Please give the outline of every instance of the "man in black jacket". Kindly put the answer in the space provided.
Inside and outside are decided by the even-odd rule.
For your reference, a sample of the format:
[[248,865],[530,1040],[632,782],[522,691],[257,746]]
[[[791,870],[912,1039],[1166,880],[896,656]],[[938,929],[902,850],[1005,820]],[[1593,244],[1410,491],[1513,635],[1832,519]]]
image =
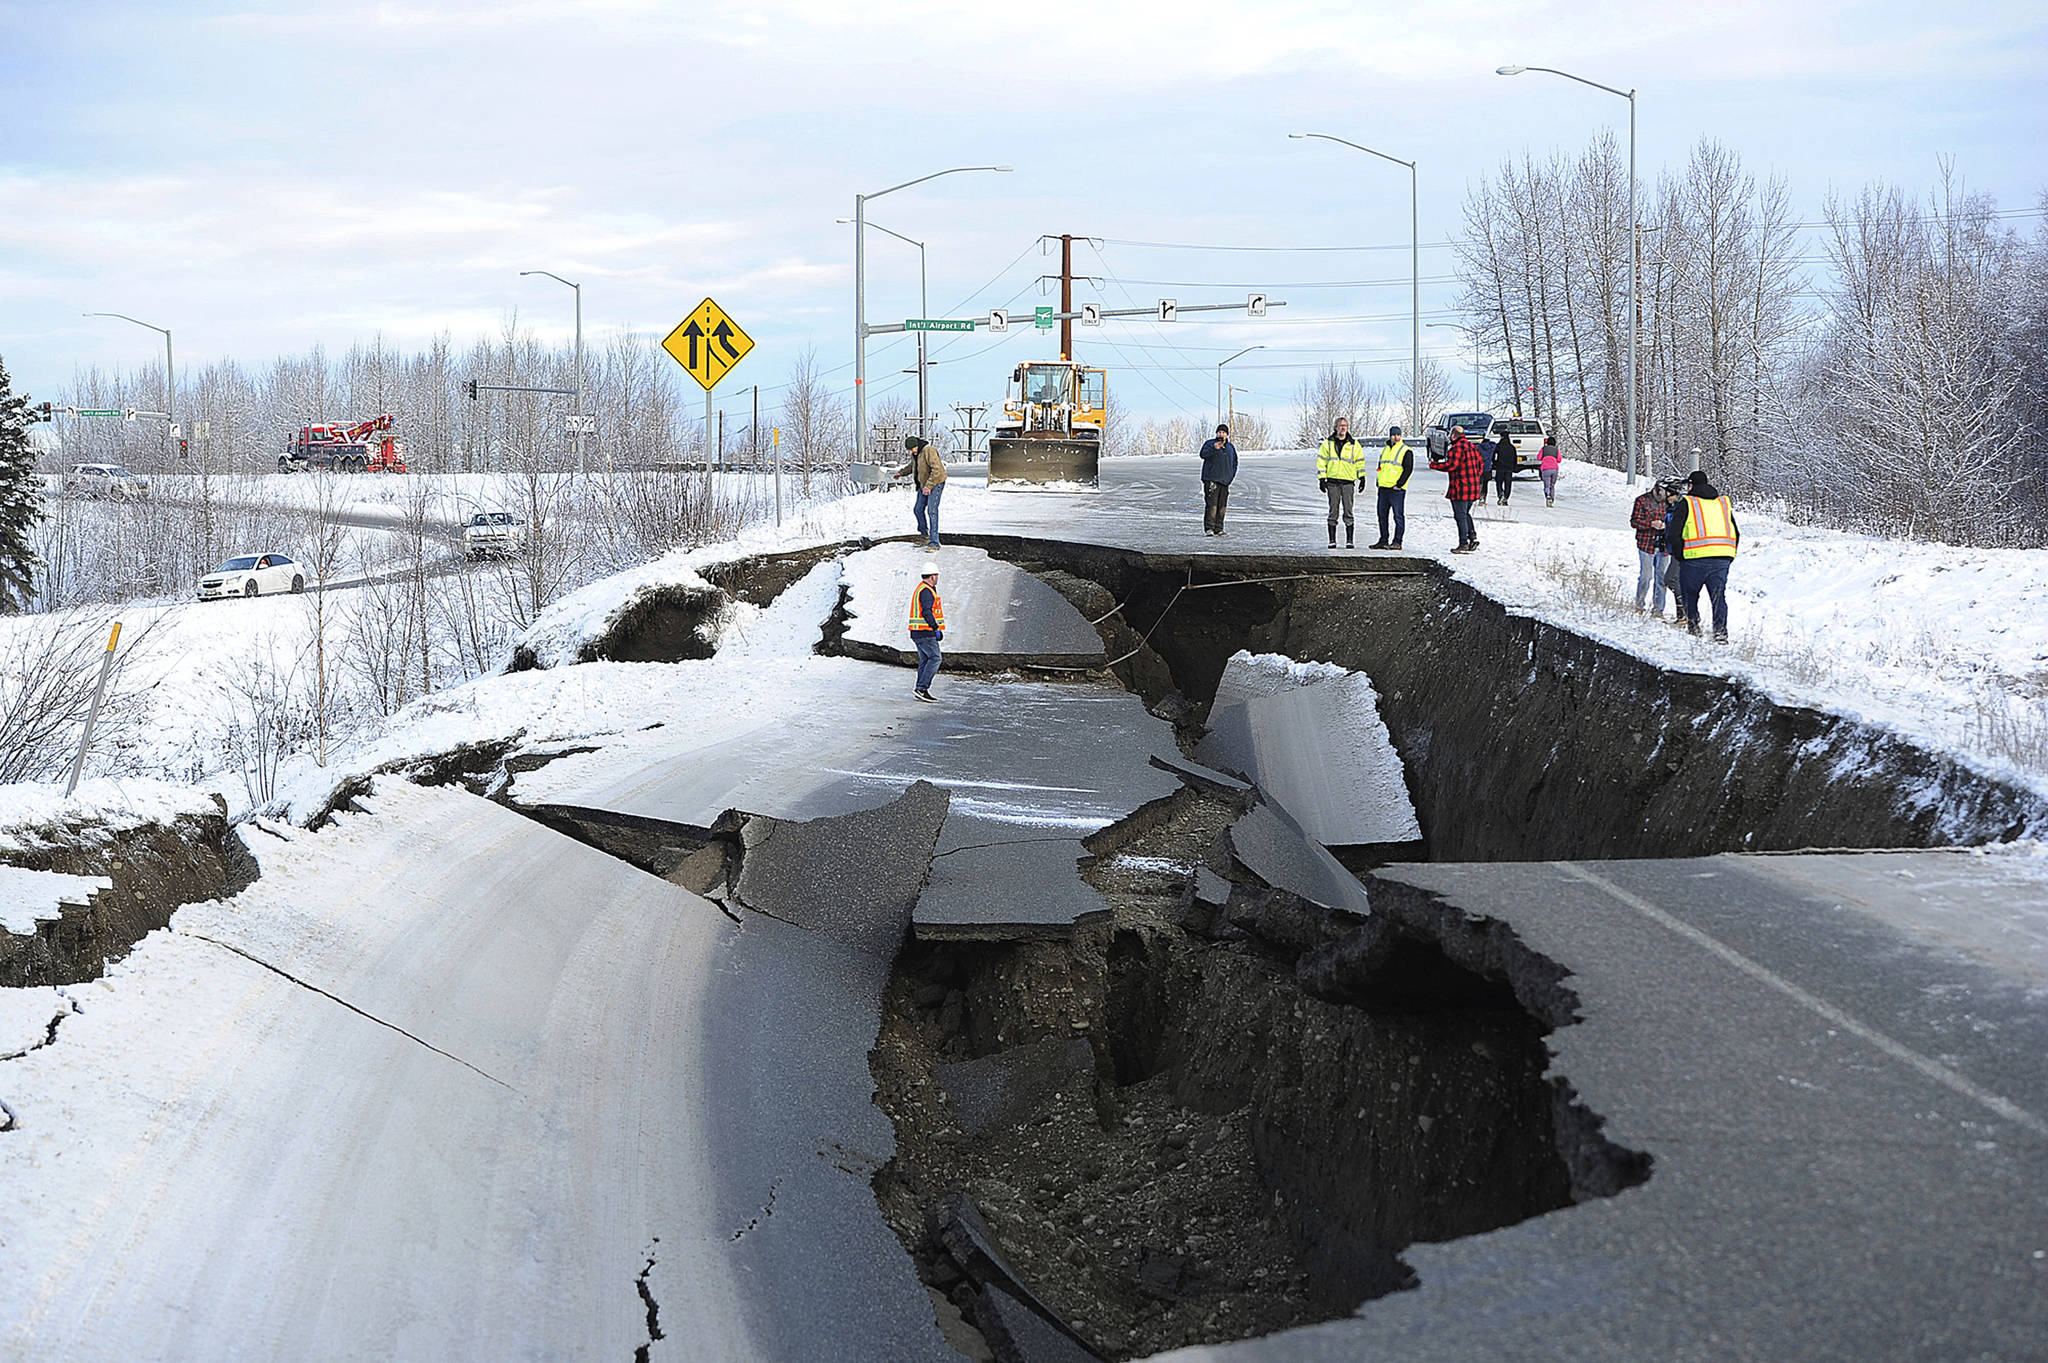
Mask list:
[[1218,423],[1214,437],[1201,447],[1202,469],[1201,474],[1205,497],[1204,526],[1205,535],[1220,536],[1224,534],[1223,524],[1230,486],[1237,470],[1238,457],[1227,424]]

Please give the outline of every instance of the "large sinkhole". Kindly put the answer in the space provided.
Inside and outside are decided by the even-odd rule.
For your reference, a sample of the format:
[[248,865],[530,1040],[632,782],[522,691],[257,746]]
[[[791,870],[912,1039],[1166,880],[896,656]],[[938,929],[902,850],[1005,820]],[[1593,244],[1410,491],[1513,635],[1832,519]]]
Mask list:
[[[872,1064],[881,1103],[896,1126],[898,1154],[876,1179],[878,1200],[936,1298],[997,1344],[1025,1328],[1062,1332],[1107,1360],[1137,1357],[1188,1344],[1234,1340],[1345,1315],[1365,1301],[1415,1283],[1400,1254],[1407,1245],[1482,1232],[1569,1205],[1575,1196],[1557,1125],[1568,1104],[1546,1074],[1545,1025],[1520,1007],[1508,986],[1461,969],[1423,937],[1379,938],[1369,968],[1349,973],[1304,967],[1332,953],[1301,948],[1311,935],[1333,944],[1360,928],[1264,885],[1228,857],[1222,837],[1245,801],[1190,786],[1142,819],[1098,837],[1086,875],[1112,906],[1060,940],[911,942],[890,984]],[[1228,907],[1206,914],[1189,889],[1197,872],[1229,882]],[[1611,1150],[1618,1188],[1646,1175],[1641,1158]],[[1296,927],[1270,936],[1259,925],[1284,921]]]

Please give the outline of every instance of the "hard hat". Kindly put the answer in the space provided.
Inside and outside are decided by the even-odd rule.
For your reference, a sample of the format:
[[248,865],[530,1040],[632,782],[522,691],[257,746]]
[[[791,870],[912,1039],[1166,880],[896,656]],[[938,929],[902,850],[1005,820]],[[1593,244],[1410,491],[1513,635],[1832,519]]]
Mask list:
[[935,576],[939,574],[939,564],[934,560],[926,560],[920,569],[920,576]]

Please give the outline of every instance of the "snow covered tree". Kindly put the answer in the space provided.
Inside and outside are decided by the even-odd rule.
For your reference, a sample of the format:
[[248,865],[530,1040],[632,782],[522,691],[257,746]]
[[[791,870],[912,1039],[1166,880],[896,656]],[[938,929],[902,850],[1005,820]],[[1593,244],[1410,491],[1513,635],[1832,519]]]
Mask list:
[[28,607],[33,595],[33,575],[38,563],[32,538],[35,527],[42,517],[41,494],[34,452],[28,440],[27,398],[14,394],[4,360],[0,360],[0,612],[16,613]]

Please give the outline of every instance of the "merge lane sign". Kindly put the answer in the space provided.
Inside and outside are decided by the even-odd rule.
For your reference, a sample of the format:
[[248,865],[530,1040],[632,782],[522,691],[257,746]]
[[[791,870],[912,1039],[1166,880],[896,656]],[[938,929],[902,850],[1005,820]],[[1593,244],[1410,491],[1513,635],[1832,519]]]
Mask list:
[[662,342],[663,348],[707,390],[712,389],[756,344],[724,311],[715,301],[707,297]]

